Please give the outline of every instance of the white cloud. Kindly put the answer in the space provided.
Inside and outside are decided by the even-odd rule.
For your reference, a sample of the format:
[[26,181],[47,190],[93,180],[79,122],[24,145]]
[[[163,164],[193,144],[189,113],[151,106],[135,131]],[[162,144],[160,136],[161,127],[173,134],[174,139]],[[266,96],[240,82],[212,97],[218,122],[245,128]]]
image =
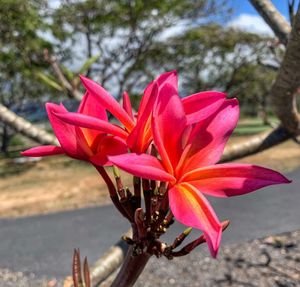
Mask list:
[[59,8],[59,7],[61,4],[61,0],[49,0],[48,3],[50,7],[50,8],[55,9]]
[[179,36],[179,35],[184,33],[188,28],[190,23],[188,21],[184,20],[182,20],[170,27],[162,31],[157,38],[158,40],[163,41],[164,41],[171,37]]
[[272,36],[274,35],[274,33],[259,15],[245,14],[241,14],[229,22],[228,22],[227,26],[230,27],[238,29],[244,31],[260,34]]

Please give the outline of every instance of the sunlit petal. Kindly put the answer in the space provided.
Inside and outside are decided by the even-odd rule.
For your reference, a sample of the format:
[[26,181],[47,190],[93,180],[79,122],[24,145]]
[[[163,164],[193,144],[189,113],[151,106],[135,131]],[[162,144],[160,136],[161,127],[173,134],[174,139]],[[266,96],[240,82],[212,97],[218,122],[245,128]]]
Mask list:
[[136,176],[148,179],[154,180],[167,181],[174,182],[175,178],[171,175],[166,172],[159,160],[155,157],[150,155],[144,154],[138,155],[134,153],[129,153],[131,154],[127,154],[116,156],[109,156],[109,160],[114,164],[126,171]]
[[196,94],[191,95],[182,99],[184,109],[187,116],[187,120],[188,124],[193,124],[203,120],[211,115],[217,111],[224,102],[226,97],[225,93],[214,91],[206,91],[204,92],[200,92]]
[[189,139],[187,143],[187,147],[189,150],[184,161],[184,167],[182,167],[184,173],[185,173],[194,169],[214,164],[218,162],[223,154],[224,148],[234,128],[236,127],[239,115],[239,110],[238,101],[235,99],[225,101],[216,113],[195,125],[195,126],[190,134]]
[[100,101],[98,101],[88,92],[86,92],[83,97],[80,104],[78,109],[78,113],[79,113],[95,117],[102,120],[106,121],[108,120],[107,115],[105,108],[101,105]]
[[219,164],[201,168],[192,171],[183,176],[182,181],[189,182],[197,187],[202,192],[209,195],[220,197],[224,197],[240,195],[248,193],[269,185],[288,183],[292,182],[278,172],[269,169],[254,165],[246,164],[241,164],[229,163],[227,164]]
[[176,89],[170,84],[166,83],[162,89],[160,90],[156,105],[153,112],[152,127],[153,138],[165,167],[169,173],[173,174],[182,152],[182,135],[186,125],[186,119],[182,104]]
[[150,142],[152,138],[151,125],[151,115],[153,108],[157,95],[158,90],[158,86],[155,82],[152,86],[152,87],[147,107],[144,110],[143,114],[138,118],[136,126],[134,128],[128,137],[127,142],[128,146],[133,152],[140,153],[145,152],[148,147]]
[[187,183],[181,183],[183,184],[176,185],[169,190],[169,197],[170,207],[176,219],[183,224],[189,226],[202,230],[206,239],[210,251],[212,256],[216,257],[219,247],[221,239],[222,231],[221,223],[219,221],[213,209],[207,200],[196,188],[191,185]]

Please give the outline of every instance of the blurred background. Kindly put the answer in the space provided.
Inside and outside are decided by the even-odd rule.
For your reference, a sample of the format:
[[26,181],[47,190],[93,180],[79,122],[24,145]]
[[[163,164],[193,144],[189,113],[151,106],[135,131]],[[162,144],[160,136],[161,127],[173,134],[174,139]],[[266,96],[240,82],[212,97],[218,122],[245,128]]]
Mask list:
[[[37,145],[53,143],[55,139],[45,111],[45,102],[62,102],[71,111],[76,111],[84,91],[78,75],[83,74],[98,82],[119,101],[124,90],[128,92],[136,109],[147,84],[163,72],[177,70],[179,78],[179,89],[181,98],[203,90],[216,90],[226,92],[229,98],[238,97],[241,109],[239,124],[229,142],[229,146],[251,140],[263,132],[271,131],[279,122],[273,111],[269,92],[279,69],[286,49],[250,3],[256,1],[222,0],[44,0],[0,0],[0,281],[0,286],[56,286],[57,281],[34,285],[30,280],[36,276],[25,272],[35,272],[39,275],[64,277],[70,273],[72,249],[80,246],[92,263],[112,244],[120,238],[120,234],[129,227],[111,206],[106,187],[96,170],[89,164],[62,156],[43,158],[23,158],[19,152]],[[230,268],[250,270],[254,274],[252,278],[264,279],[265,249],[274,255],[283,272],[294,270],[292,282],[299,282],[300,243],[300,233],[290,233],[283,239],[266,238],[267,242],[253,241],[250,246],[245,240],[299,229],[299,194],[297,199],[298,186],[292,183],[286,193],[279,186],[270,197],[268,191],[229,200],[225,203],[213,200],[220,218],[232,220],[230,240],[243,241],[245,245],[239,248],[225,249],[218,266],[211,264],[205,252],[191,266],[203,267],[204,281],[206,275],[223,274],[226,282],[231,282]],[[239,162],[258,164],[281,171],[296,181],[299,176],[300,158],[299,139],[290,139],[267,150],[242,158]],[[169,280],[175,273],[184,280],[192,274],[184,261],[181,269],[172,264],[168,278],[164,269],[157,266],[155,261],[149,277]],[[275,0],[271,1],[288,22],[292,23],[299,0]],[[299,286],[273,283],[269,285],[256,284],[251,278],[249,285],[240,283],[236,286]],[[261,260],[255,265],[257,269],[250,269],[251,264],[243,265],[249,259]],[[15,280],[22,281],[24,273],[29,279],[28,284],[18,285]],[[125,185],[131,186],[130,178],[124,174],[123,181]],[[278,271],[271,269],[271,278],[274,274],[289,278]],[[174,236],[182,227],[177,225]],[[212,284],[204,286],[234,286]],[[153,272],[163,273],[152,277]],[[172,285],[171,281],[161,286]],[[5,285],[9,280],[12,285]]]
[[[268,92],[279,68],[285,48],[278,41],[271,30],[254,9],[248,1],[194,0],[125,1],[67,0],[0,0],[0,104],[24,120],[0,121],[0,215],[5,217],[43,213],[109,202],[105,191],[98,193],[102,182],[96,173],[88,164],[61,157],[34,160],[21,158],[18,152],[44,142],[41,138],[36,139],[32,134],[18,133],[18,125],[34,124],[27,131],[32,127],[52,133],[44,107],[45,102],[63,102],[69,110],[76,110],[83,91],[78,75],[83,74],[100,83],[118,100],[124,90],[128,92],[136,107],[147,84],[161,73],[174,69],[178,70],[180,93],[182,97],[204,90],[217,90],[227,92],[229,97],[237,97],[241,107],[241,119],[231,141],[238,142],[252,135],[269,129],[279,122],[273,114]],[[298,146],[292,140],[269,151],[250,157],[249,162],[253,161],[285,171],[295,169],[300,163]],[[290,1],[272,1],[286,19],[291,21],[297,1],[288,9]]]

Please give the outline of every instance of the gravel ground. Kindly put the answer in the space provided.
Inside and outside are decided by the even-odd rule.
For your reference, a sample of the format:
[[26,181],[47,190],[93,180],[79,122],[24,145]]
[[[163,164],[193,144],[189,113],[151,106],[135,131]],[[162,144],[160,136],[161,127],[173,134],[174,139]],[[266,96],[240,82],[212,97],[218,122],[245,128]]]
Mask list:
[[194,287],[198,286],[205,287],[243,286],[252,287],[285,287],[300,286],[300,231],[296,232],[290,233],[274,237],[270,237],[241,244],[230,245],[223,247],[218,256],[218,260],[213,259],[201,252],[193,252],[187,256],[173,259],[172,261],[164,260],[157,260],[153,257],[136,285],[138,287],[168,286],[181,287]]
[[[287,287],[300,286],[300,231],[294,232],[247,242],[240,244],[233,244],[225,246],[221,249],[217,260],[212,259],[202,250],[194,251],[189,255],[169,261],[163,258],[159,260],[152,258],[135,286],[140,287],[170,286],[173,287],[223,287],[227,286],[236,287],[244,286],[249,287]],[[54,287],[63,286],[62,282],[54,279],[38,278],[33,274],[27,274],[19,272],[13,272],[7,269],[0,269],[0,287],[20,286],[23,287]]]

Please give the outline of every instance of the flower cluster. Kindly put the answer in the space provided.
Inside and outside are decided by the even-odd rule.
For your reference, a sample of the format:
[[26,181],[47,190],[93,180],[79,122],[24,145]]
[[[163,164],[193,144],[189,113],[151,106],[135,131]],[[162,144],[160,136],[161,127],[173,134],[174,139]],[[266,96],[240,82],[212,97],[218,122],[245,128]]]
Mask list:
[[[27,150],[22,154],[28,156],[42,156],[64,154],[74,158],[91,162],[99,171],[104,166],[114,165],[133,175],[138,178],[149,180],[154,183],[154,190],[159,182],[164,183],[165,189],[168,199],[168,207],[176,219],[185,225],[201,230],[213,258],[217,255],[222,233],[222,225],[205,196],[227,197],[245,194],[269,185],[291,182],[281,174],[272,170],[254,165],[230,163],[224,164],[217,164],[220,160],[226,143],[237,123],[239,115],[239,107],[237,99],[226,99],[226,94],[214,91],[201,92],[181,99],[178,93],[178,81],[176,72],[172,71],[161,75],[147,86],[136,114],[133,112],[128,94],[124,93],[122,106],[105,90],[98,84],[87,78],[81,77],[82,82],[86,90],[77,113],[68,112],[63,105],[46,104],[48,116],[60,146],[41,146]],[[108,121],[107,112],[112,114],[121,124],[113,124]],[[137,220],[138,214],[136,211],[135,218],[131,221]]]

